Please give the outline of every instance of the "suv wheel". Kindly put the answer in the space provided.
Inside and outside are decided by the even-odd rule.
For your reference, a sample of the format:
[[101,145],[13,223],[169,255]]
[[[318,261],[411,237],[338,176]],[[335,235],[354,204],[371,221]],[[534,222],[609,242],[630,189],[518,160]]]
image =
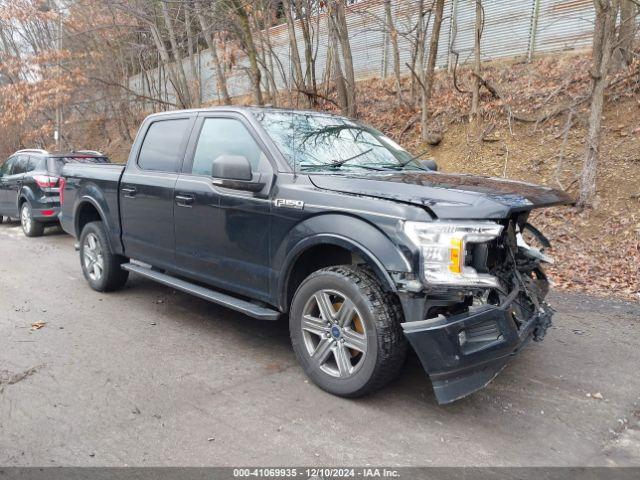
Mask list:
[[355,397],[369,394],[383,387],[397,376],[404,362],[407,346],[400,324],[402,319],[400,306],[396,296],[385,292],[376,276],[370,270],[347,265],[327,268],[315,272],[302,282],[293,299],[290,314],[290,331],[293,348],[307,375],[321,388],[333,394],[346,397]]
[[24,234],[28,237],[37,237],[43,235],[44,231],[45,225],[33,219],[32,211],[31,207],[26,200],[22,205],[20,211],[20,218],[21,224]]
[[112,253],[110,249],[105,230],[102,222],[90,222],[83,229],[80,238],[80,259],[83,273],[85,278],[93,290],[104,292],[116,290],[122,287],[126,283],[129,272],[121,268],[122,263],[126,262],[126,258]]

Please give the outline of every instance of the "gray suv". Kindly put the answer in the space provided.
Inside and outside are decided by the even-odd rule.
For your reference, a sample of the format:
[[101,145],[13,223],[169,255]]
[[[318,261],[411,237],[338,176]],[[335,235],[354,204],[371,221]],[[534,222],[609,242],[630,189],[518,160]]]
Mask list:
[[26,236],[33,237],[42,235],[46,226],[57,223],[60,206],[60,193],[59,188],[60,174],[63,166],[68,163],[109,163],[108,158],[99,152],[86,150],[67,153],[50,153],[45,150],[37,149],[25,149],[16,152],[0,165],[0,224],[4,217],[20,218],[22,228]]

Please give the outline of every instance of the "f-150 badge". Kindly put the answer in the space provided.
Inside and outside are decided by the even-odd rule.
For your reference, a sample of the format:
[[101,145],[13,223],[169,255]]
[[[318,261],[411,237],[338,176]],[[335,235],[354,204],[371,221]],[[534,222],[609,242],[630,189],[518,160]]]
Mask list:
[[304,203],[303,201],[287,199],[275,199],[273,204],[277,207],[284,208],[289,208],[298,209],[302,210],[304,207]]

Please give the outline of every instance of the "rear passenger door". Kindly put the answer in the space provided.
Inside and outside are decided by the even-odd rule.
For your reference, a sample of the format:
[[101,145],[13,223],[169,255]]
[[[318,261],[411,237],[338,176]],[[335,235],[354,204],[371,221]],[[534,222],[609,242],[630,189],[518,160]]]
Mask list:
[[13,217],[18,217],[18,195],[21,188],[24,177],[24,175],[28,168],[29,156],[23,154],[15,155],[15,159],[12,164],[8,175],[4,175],[2,178],[4,194],[6,201],[6,215]]
[[0,167],[0,214],[8,217],[11,213],[12,207],[9,203],[9,193],[10,175],[13,164],[16,160],[17,156],[12,156],[3,163]]
[[126,255],[158,267],[170,269],[175,264],[174,211],[174,189],[182,163],[189,134],[194,120],[192,116],[162,116],[151,120],[142,128],[145,129],[143,140],[135,158],[130,158],[121,180],[119,195],[122,229],[122,239]]

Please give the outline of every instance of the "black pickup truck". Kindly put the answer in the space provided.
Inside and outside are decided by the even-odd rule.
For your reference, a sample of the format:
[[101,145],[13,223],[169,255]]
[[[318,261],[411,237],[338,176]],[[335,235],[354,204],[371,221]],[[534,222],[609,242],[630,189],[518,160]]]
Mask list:
[[546,246],[546,239],[527,220],[532,209],[572,202],[566,194],[552,189],[515,181],[435,172],[434,162],[421,160],[378,131],[351,119],[314,112],[247,107],[223,107],[153,114],[144,121],[135,140],[126,166],[68,164],[63,171],[61,224],[67,232],[77,237],[83,274],[93,289],[104,292],[122,287],[132,272],[260,319],[275,320],[288,315],[292,345],[306,374],[320,387],[336,395],[353,397],[373,392],[391,381],[400,372],[410,343],[432,381],[438,402],[449,403],[485,386],[530,339],[541,340],[551,322],[552,310],[544,301],[549,285],[541,264],[552,260],[534,242]]

